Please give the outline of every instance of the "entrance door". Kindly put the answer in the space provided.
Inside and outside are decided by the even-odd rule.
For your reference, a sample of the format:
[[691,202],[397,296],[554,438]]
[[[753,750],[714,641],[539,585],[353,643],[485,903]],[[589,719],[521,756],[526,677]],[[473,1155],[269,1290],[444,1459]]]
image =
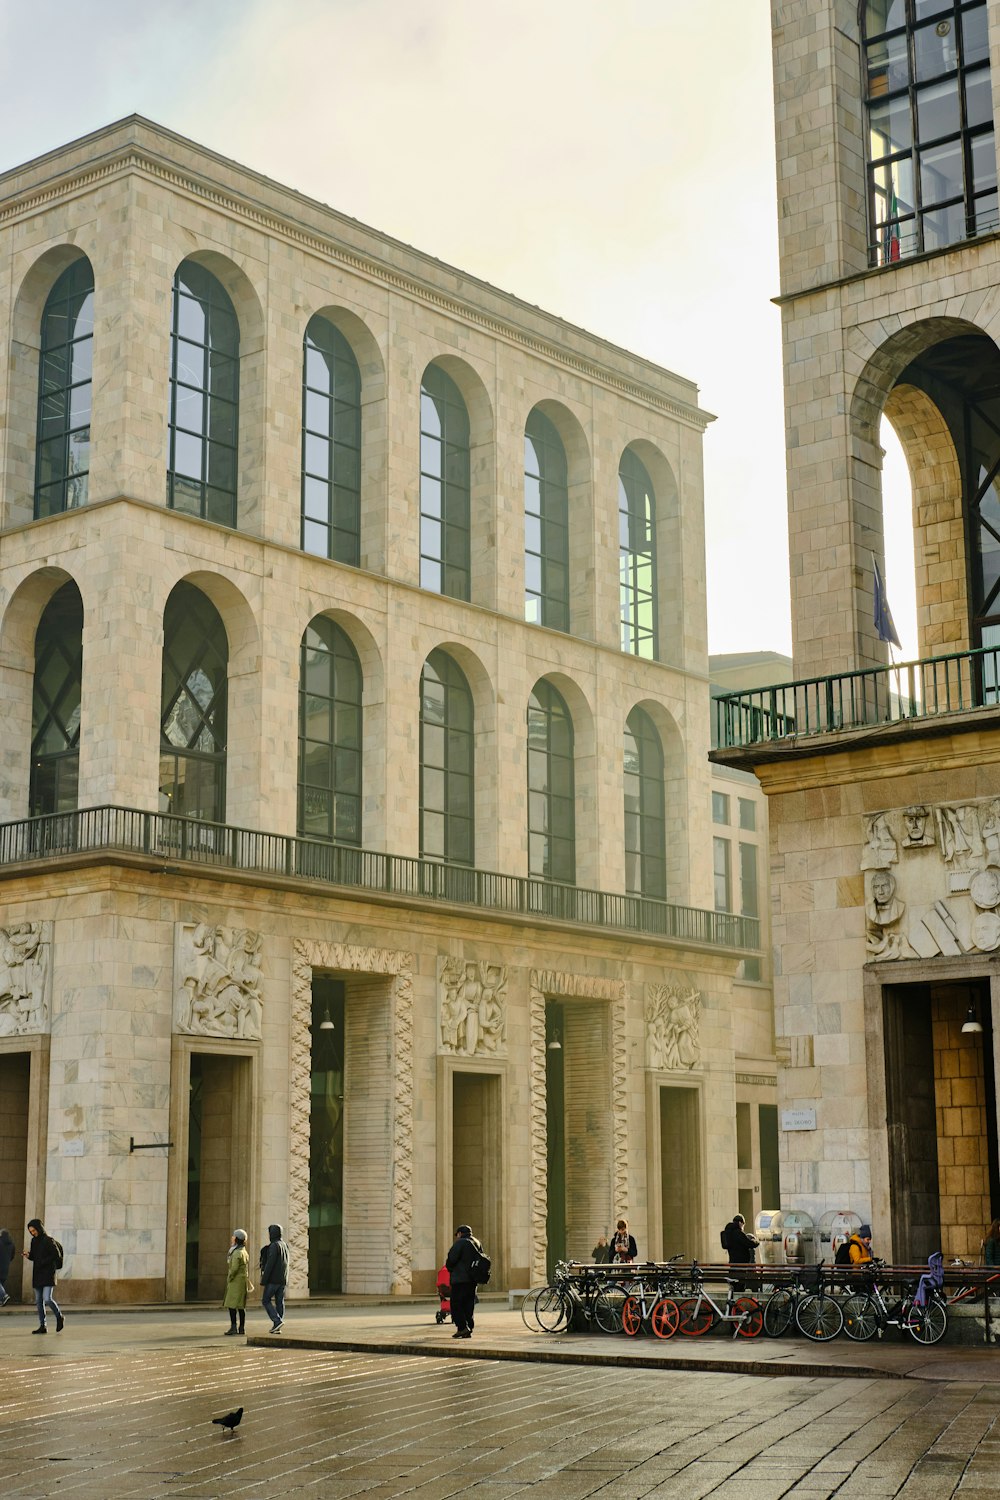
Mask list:
[[893,1256],[897,1263],[920,1263],[940,1247],[940,1212],[934,1076],[934,1056],[929,989],[924,985],[886,987],[885,998],[886,1101]]
[[[500,1159],[500,1100],[501,1080],[499,1075],[456,1071],[453,1075],[452,1121],[453,1125],[452,1161],[452,1205],[455,1224],[468,1223],[496,1262],[500,1251],[500,1206],[503,1188],[495,1165]],[[499,1285],[500,1267],[496,1265],[494,1271]]]
[[660,1144],[661,1166],[662,1239],[664,1258],[679,1253],[687,1258],[699,1256],[702,1218],[698,1094],[697,1089],[665,1086],[660,1088]]
[[608,1235],[620,1210],[613,1202],[613,1152],[610,1014],[607,1004],[580,1000],[547,1005],[547,1120],[549,1165],[548,1192],[548,1260],[550,1271],[557,1259],[587,1260],[599,1235]]
[[308,1272],[310,1294],[331,1294],[343,1291],[344,1097],[345,983],[322,973],[314,973],[312,990],[310,1144]]
[[[29,1053],[0,1054],[0,1226],[9,1227],[16,1244],[20,1248],[27,1218],[42,1212],[42,1205],[26,1204],[29,1105],[31,1057]],[[18,1253],[11,1265],[5,1285],[9,1295],[16,1300],[21,1294],[23,1261]]]
[[252,1088],[252,1061],[249,1057],[193,1052],[190,1057],[185,1283],[185,1296],[195,1300],[221,1300],[225,1285],[226,1254],[234,1227],[257,1228],[250,1221],[250,1181],[252,1154],[250,1107]]

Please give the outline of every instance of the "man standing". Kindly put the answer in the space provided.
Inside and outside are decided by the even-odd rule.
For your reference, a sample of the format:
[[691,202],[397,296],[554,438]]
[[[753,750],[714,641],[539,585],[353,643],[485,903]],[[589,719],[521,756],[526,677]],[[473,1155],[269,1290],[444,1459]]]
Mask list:
[[288,1263],[288,1248],[283,1239],[282,1225],[272,1224],[268,1226],[269,1242],[260,1252],[260,1271],[262,1291],[262,1305],[272,1322],[271,1333],[276,1334],[280,1332],[284,1319],[284,1302]]
[[453,1244],[448,1253],[446,1263],[451,1282],[451,1316],[456,1328],[453,1338],[471,1338],[474,1327],[474,1313],[476,1297],[476,1284],[472,1279],[471,1264],[482,1252],[482,1245],[473,1237],[471,1227],[463,1223],[457,1228]]
[[42,1222],[34,1217],[27,1226],[31,1241],[29,1251],[22,1251],[23,1257],[32,1263],[32,1282],[39,1319],[39,1327],[31,1332],[35,1334],[47,1335],[46,1316],[46,1305],[55,1313],[57,1334],[62,1331],[65,1319],[54,1297],[56,1274],[62,1263],[61,1250],[56,1241],[46,1234]]
[[754,1263],[758,1242],[756,1238],[747,1234],[745,1230],[745,1217],[738,1213],[724,1230],[727,1251],[730,1265],[749,1265]]

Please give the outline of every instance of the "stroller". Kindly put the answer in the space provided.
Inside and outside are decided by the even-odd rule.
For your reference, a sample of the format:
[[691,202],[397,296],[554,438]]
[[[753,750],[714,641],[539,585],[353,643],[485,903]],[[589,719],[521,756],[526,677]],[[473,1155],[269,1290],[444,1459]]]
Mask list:
[[440,1304],[435,1316],[435,1321],[439,1325],[445,1322],[451,1315],[450,1294],[450,1274],[444,1264],[439,1271],[436,1283]]

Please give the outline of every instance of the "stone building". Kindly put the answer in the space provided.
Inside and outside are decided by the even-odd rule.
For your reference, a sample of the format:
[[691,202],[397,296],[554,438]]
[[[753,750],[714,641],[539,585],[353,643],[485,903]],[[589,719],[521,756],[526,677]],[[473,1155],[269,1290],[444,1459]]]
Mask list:
[[34,1212],[62,1239],[79,1296],[122,1300],[214,1295],[232,1226],[286,1225],[295,1293],[429,1290],[458,1220],[483,1232],[503,1286],[538,1281],[556,1255],[582,1256],[622,1212],[648,1254],[709,1252],[737,1194],[735,1058],[743,1039],[732,980],[759,952],[759,922],[714,909],[701,446],[706,421],[693,384],[145,121],[132,117],[0,176],[0,695],[0,1154],[0,1218],[15,1228]]
[[[717,703],[721,760],[757,771],[769,799],[780,1105],[796,1128],[782,1133],[782,1189],[788,1204],[818,1212],[849,1206],[873,1223],[880,1248],[898,1260],[919,1260],[933,1250],[975,1256],[986,1224],[1000,1209],[997,1143],[996,1039],[1000,1026],[1000,697],[1000,245],[995,118],[1000,82],[1000,6],[993,0],[799,0],[772,4],[795,680],[728,696]],[[874,565],[883,557],[880,424],[885,417],[903,442],[912,481],[920,660],[893,667],[885,645],[892,635]]]

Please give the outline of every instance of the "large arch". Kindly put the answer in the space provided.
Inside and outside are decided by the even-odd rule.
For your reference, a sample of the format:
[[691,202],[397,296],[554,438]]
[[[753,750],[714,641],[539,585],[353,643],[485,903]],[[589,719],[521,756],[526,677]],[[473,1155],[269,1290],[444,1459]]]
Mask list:
[[657,661],[679,667],[685,667],[684,592],[684,557],[678,486],[673,467],[660,448],[647,439],[639,438],[628,442],[617,458],[614,495],[615,519],[612,535],[618,537],[618,469],[625,451],[632,451],[647,471],[655,495],[655,526]]
[[[75,245],[64,244],[48,248],[33,261],[24,274],[14,294],[6,377],[7,432],[19,434],[19,442],[7,442],[2,491],[6,494],[0,515],[0,526],[9,527],[30,521],[34,514],[34,501],[39,371],[42,319],[47,299],[59,277],[76,262],[84,261],[94,269],[89,258]],[[95,277],[95,302],[100,294]]]
[[437,649],[452,658],[461,670],[472,695],[474,721],[475,865],[479,868],[491,870],[499,867],[498,825],[501,817],[496,686],[481,658],[465,644],[446,637],[429,641],[422,653],[423,662]]
[[593,504],[593,461],[590,443],[581,421],[564,403],[550,398],[537,401],[525,414],[524,423],[525,429],[533,412],[539,412],[552,423],[563,445],[567,469],[567,503],[569,523],[568,550],[570,630],[577,638],[594,639],[596,628],[596,601],[595,534]]
[[490,607],[495,603],[495,547],[487,541],[495,529],[496,447],[494,411],[488,390],[481,376],[469,362],[453,354],[440,352],[430,354],[421,373],[421,385],[427,369],[433,366],[440,368],[455,384],[465,404],[469,420],[470,500],[470,602]]
[[663,755],[664,817],[666,844],[666,876],[667,900],[682,905],[691,905],[691,872],[690,868],[687,746],[675,717],[662,703],[650,698],[638,697],[624,706],[623,728],[634,708],[647,714],[658,734]]
[[0,823],[28,816],[33,685],[35,661],[35,637],[42,615],[55,594],[67,583],[80,584],[69,572],[57,567],[45,567],[28,572],[13,589],[0,616],[0,699],[3,703],[4,732],[0,737]]

